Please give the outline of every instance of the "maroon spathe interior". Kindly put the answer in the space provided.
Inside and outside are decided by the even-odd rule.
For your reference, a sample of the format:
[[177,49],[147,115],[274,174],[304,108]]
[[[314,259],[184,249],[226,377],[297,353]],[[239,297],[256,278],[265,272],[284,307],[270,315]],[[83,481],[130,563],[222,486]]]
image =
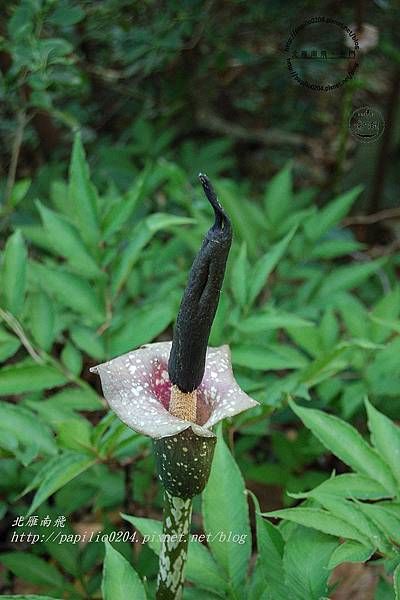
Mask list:
[[[172,384],[168,376],[168,367],[167,363],[157,358],[155,362],[151,365],[151,373],[149,379],[149,385],[150,389],[167,411],[169,408],[170,396]],[[212,410],[212,408],[201,384],[197,391],[197,404],[196,423],[199,425],[204,425],[210,417]]]

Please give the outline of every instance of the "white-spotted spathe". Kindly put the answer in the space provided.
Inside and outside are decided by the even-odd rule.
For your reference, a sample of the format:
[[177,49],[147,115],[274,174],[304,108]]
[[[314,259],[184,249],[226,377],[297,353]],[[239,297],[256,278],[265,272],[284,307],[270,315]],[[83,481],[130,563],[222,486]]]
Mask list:
[[104,395],[107,402],[121,420],[132,429],[153,438],[160,438],[176,434],[190,427],[198,435],[206,437],[214,436],[210,428],[226,417],[233,416],[258,404],[240,388],[233,375],[230,350],[227,345],[215,348],[208,346],[204,377],[197,391],[197,410],[196,423],[183,420],[171,415],[168,411],[171,383],[168,376],[168,360],[171,349],[172,342],[156,342],[127,353],[90,369],[100,376]]

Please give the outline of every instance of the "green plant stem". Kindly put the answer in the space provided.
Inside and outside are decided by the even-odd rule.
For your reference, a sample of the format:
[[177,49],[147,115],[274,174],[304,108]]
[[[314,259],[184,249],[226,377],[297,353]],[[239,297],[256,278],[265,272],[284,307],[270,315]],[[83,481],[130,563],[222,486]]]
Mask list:
[[184,580],[184,572],[187,556],[190,530],[192,507],[192,499],[184,500],[180,498],[172,496],[166,491],[164,497],[163,529],[162,544],[159,563],[159,570],[157,584],[156,600],[180,600],[182,596]]

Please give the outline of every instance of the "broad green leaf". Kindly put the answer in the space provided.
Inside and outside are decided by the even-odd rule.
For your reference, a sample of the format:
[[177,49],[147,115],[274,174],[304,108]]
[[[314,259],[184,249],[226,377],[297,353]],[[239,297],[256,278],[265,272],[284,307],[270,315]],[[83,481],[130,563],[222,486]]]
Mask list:
[[368,425],[371,432],[371,439],[373,444],[378,451],[381,457],[390,468],[400,487],[400,428],[393,423],[390,419],[380,412],[366,399],[365,402],[368,415]]
[[351,207],[363,189],[362,186],[358,186],[346,192],[330,203],[305,223],[305,229],[308,239],[315,241],[322,237],[331,227],[340,222],[340,221],[349,211]]
[[[195,540],[189,538],[188,558],[185,573],[185,577],[200,587],[218,592],[224,592],[227,588],[227,582],[206,546]],[[162,522],[154,520],[122,514],[123,518],[134,525],[148,542],[150,548],[159,556],[161,548]]]
[[62,305],[76,312],[85,316],[93,322],[99,324],[103,322],[105,318],[105,311],[103,299],[101,299],[91,284],[83,278],[62,269],[55,269],[42,265],[32,263],[32,268],[34,275],[40,278],[44,283],[48,292],[56,297]]
[[345,290],[353,289],[362,283],[372,275],[374,274],[387,262],[387,258],[380,258],[363,264],[337,267],[329,274],[324,279],[318,294],[320,299],[330,298],[334,295]]
[[285,581],[287,589],[287,597],[291,600],[320,600],[328,591],[328,579],[330,574],[328,568],[330,558],[337,545],[337,541],[330,536],[304,528],[296,528],[285,543],[283,561],[285,572]]
[[382,505],[378,503],[374,504],[371,504],[359,502],[358,505],[359,509],[384,533],[388,541],[390,541],[390,546],[394,541],[396,545],[400,545],[400,517],[394,515]]
[[33,445],[37,447],[38,451],[47,455],[56,455],[57,449],[53,435],[46,425],[33,413],[24,407],[3,401],[0,404],[0,430],[11,433],[18,442],[27,446]]
[[3,367],[0,371],[0,395],[10,395],[42,390],[64,385],[67,381],[66,377],[52,366],[41,365],[37,364],[26,364],[25,362],[20,365],[17,363]]
[[259,333],[266,330],[271,330],[280,328],[285,329],[293,327],[301,327],[307,329],[315,325],[311,322],[296,315],[280,311],[278,312],[274,312],[256,313],[245,319],[241,319],[238,324],[238,329],[246,333]]
[[349,523],[340,518],[335,516],[327,511],[316,508],[309,508],[297,507],[295,508],[277,510],[272,512],[262,513],[262,516],[284,519],[298,524],[307,527],[338,537],[342,537],[355,540],[365,544],[365,537],[361,534],[359,530]]
[[15,336],[7,332],[4,328],[0,327],[0,362],[4,361],[8,358],[14,355],[16,351],[17,351],[21,344],[20,340]]
[[315,259],[333,259],[341,256],[348,255],[356,251],[361,251],[364,247],[364,245],[353,240],[345,239],[329,239],[320,241],[312,248],[311,257]]
[[26,283],[26,271],[27,253],[24,241],[21,233],[18,229],[7,241],[4,250],[1,283],[4,302],[4,307],[13,314],[18,316],[23,308]]
[[45,561],[31,552],[9,552],[0,555],[0,561],[4,566],[12,571],[15,575],[23,580],[39,585],[45,585],[52,588],[62,588],[64,584],[64,580],[61,574],[55,566]]
[[257,261],[249,277],[249,301],[251,305],[259,294],[265,285],[270,274],[275,268],[284,254],[296,230],[295,226],[282,240],[277,243],[265,254]]
[[103,571],[102,592],[104,600],[125,600],[128,598],[134,598],[138,600],[146,600],[146,594],[142,582],[134,569],[128,561],[106,541],[105,546],[106,550]]
[[69,371],[73,374],[77,376],[79,375],[82,369],[82,356],[80,352],[75,347],[71,342],[67,342],[63,349],[61,353],[61,361]]
[[63,217],[55,212],[46,207],[39,202],[36,203],[38,207],[47,237],[51,244],[55,253],[57,256],[66,258],[75,271],[89,278],[102,276],[104,274],[86,248],[84,243],[79,234],[78,230]]
[[327,414],[319,410],[304,408],[290,402],[291,408],[322,443],[327,448],[340,459],[356,471],[378,481],[392,494],[396,493],[396,484],[388,467],[377,453],[361,436],[356,429],[347,423],[332,415]]
[[115,233],[119,231],[124,224],[128,221],[134,212],[137,206],[142,199],[149,175],[149,170],[145,169],[136,179],[132,187],[118,202],[114,204],[106,214],[103,223],[104,238],[107,239]]
[[386,498],[390,495],[386,489],[377,481],[363,475],[352,473],[346,473],[331,478],[325,481],[309,492],[291,493],[289,495],[294,498],[302,498],[313,497],[315,493],[321,493],[334,494],[341,497],[354,498],[368,500],[377,500]]
[[92,426],[85,418],[70,418],[60,423],[58,439],[60,446],[79,452],[92,454],[91,449],[92,445],[91,442]]
[[400,563],[395,570],[394,572],[393,579],[395,595],[395,600],[400,600]]
[[79,132],[75,137],[70,167],[69,190],[69,200],[73,204],[76,217],[76,225],[80,232],[84,241],[93,247],[98,243],[100,235],[99,230],[98,216],[97,197],[96,191],[90,181],[89,170]]
[[332,570],[339,565],[346,562],[352,562],[356,563],[361,562],[366,562],[374,553],[376,549],[372,546],[369,548],[359,542],[352,540],[347,540],[337,547],[332,554],[327,569]]
[[83,325],[74,325],[70,330],[71,337],[76,346],[92,357],[101,360],[105,358],[106,352],[104,338],[99,335],[95,330]]
[[35,341],[43,350],[48,351],[51,349],[55,335],[55,312],[53,303],[47,294],[44,291],[40,290],[32,296],[30,307],[30,313],[31,317],[29,327]]
[[10,201],[11,206],[16,207],[23,199],[26,195],[30,187],[31,183],[31,179],[26,178],[20,180],[13,185]]
[[100,396],[92,389],[88,388],[76,388],[68,387],[57,393],[52,395],[47,402],[51,401],[71,410],[88,411],[100,410],[104,409],[104,402]]
[[47,471],[33,499],[28,515],[30,515],[51,495],[67,483],[96,463],[95,457],[90,457],[81,454],[69,453],[60,456],[58,463]]
[[297,369],[307,366],[308,362],[305,356],[293,347],[287,346],[277,346],[259,347],[255,345],[241,345],[232,347],[232,362],[235,364],[257,370],[270,370]]
[[276,600],[287,600],[287,590],[284,582],[285,578],[283,563],[284,542],[281,534],[278,528],[268,521],[262,518],[258,500],[252,492],[249,493],[254,503],[255,511],[257,542],[257,548],[258,552],[257,561],[258,568],[260,569],[263,584],[262,589],[267,588],[272,597]]
[[118,293],[121,288],[125,283],[133,267],[139,258],[142,250],[158,231],[179,225],[193,223],[193,219],[160,213],[155,213],[137,224],[133,229],[131,236],[131,240],[122,252],[112,273],[112,290],[114,294]]
[[110,335],[109,351],[112,356],[116,356],[123,353],[138,347],[143,344],[150,342],[158,335],[167,328],[170,323],[174,320],[176,311],[175,306],[166,302],[162,304],[159,303],[145,306],[131,312],[124,325]]
[[238,255],[232,267],[231,280],[231,287],[234,298],[241,308],[246,304],[247,298],[247,276],[248,272],[247,251],[247,247],[245,242],[243,242]]
[[[210,535],[209,542],[212,553],[223,568],[225,572],[234,595],[239,593],[247,572],[251,551],[251,535],[247,500],[243,478],[237,465],[227,447],[223,439],[220,427],[210,477],[202,496],[203,500],[202,508],[205,532]],[[245,536],[245,543],[241,544],[224,542],[212,537],[222,532],[228,540],[229,533],[232,529],[235,534]]]
[[291,165],[289,162],[285,167],[272,178],[268,185],[264,200],[265,209],[271,226],[275,227],[279,225],[281,220],[288,216],[292,208],[293,193],[292,188],[292,180]]

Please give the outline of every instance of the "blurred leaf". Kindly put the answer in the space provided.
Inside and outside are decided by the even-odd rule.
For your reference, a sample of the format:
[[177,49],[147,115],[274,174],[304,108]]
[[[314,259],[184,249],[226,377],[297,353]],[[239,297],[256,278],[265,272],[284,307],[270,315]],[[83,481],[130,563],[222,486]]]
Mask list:
[[290,242],[294,235],[296,228],[293,228],[282,240],[277,243],[263,256],[258,260],[253,269],[249,278],[250,283],[249,302],[252,304],[265,285],[270,274],[275,268],[284,254]]
[[289,212],[292,208],[293,195],[292,188],[292,179],[291,164],[289,163],[272,178],[268,185],[264,200],[265,209],[270,223],[271,228],[278,226],[283,219],[288,216]]
[[47,294],[44,291],[40,290],[31,297],[30,308],[30,314],[31,316],[29,326],[34,339],[41,349],[48,351],[51,349],[55,335],[55,312],[53,303]]
[[15,364],[7,366],[0,369],[0,395],[5,395],[18,394],[46,389],[56,387],[64,384],[68,381],[65,376],[53,367],[36,364]]
[[2,290],[4,301],[4,307],[14,314],[18,316],[22,309],[24,302],[26,279],[26,271],[27,253],[21,232],[18,229],[7,241],[4,249],[2,273]]
[[55,254],[58,256],[66,258],[75,271],[89,278],[102,276],[103,273],[87,250],[76,228],[55,212],[46,207],[39,202],[36,203],[41,216],[47,238],[52,246]]
[[111,355],[115,356],[136,348],[145,343],[151,342],[155,337],[165,330],[175,317],[175,305],[163,304],[158,303],[155,305],[146,305],[130,313],[129,318],[117,331],[110,336],[110,341],[109,350]]
[[393,577],[394,581],[395,600],[400,600],[400,566],[399,564],[395,570]]
[[39,277],[46,285],[47,291],[55,296],[61,304],[80,314],[84,315],[91,321],[97,324],[103,323],[105,316],[105,311],[103,302],[99,297],[94,289],[87,280],[61,269],[54,269],[32,262],[31,267],[35,276]]
[[365,400],[368,416],[368,426],[371,432],[371,439],[373,444],[378,451],[381,457],[390,468],[400,487],[400,428],[393,423],[390,419],[380,412],[366,399]]
[[71,328],[70,333],[71,337],[76,346],[85,352],[90,356],[97,359],[104,359],[106,355],[106,351],[104,339],[92,329],[89,328],[82,325],[75,325]]
[[259,333],[266,330],[281,329],[279,328],[285,329],[293,327],[300,327],[305,328],[306,333],[309,327],[313,327],[314,323],[296,315],[280,311],[278,312],[273,312],[257,313],[245,319],[240,320],[238,324],[238,329],[246,333]]
[[58,441],[61,446],[80,452],[87,452],[91,453],[91,441],[92,425],[85,419],[82,418],[76,419],[77,418],[64,421],[60,423]]
[[31,185],[31,179],[27,178],[19,180],[15,183],[12,189],[11,197],[10,198],[10,202],[11,206],[16,207],[23,199],[26,195]]
[[61,353],[61,358],[62,362],[71,373],[77,376],[79,375],[82,369],[82,357],[80,352],[68,341]]
[[61,5],[55,9],[53,13],[49,16],[48,20],[52,23],[63,27],[67,27],[75,24],[79,22],[85,18],[85,13],[80,6],[73,6]]
[[247,295],[247,276],[248,270],[246,242],[243,242],[238,255],[234,263],[232,270],[231,286],[234,297],[239,306],[243,307],[246,303]]
[[[212,553],[224,570],[233,593],[239,593],[245,579],[251,552],[251,534],[249,520],[249,514],[243,478],[236,464],[223,439],[220,427],[209,480],[202,496],[202,508],[205,532],[210,535],[209,542]],[[244,536],[245,542],[241,544],[225,542],[221,542],[214,537],[221,532],[228,538],[233,525],[236,529],[235,533]]]
[[14,355],[17,350],[20,347],[21,343],[17,337],[7,332],[4,328],[0,327],[0,362],[4,361],[8,358]]
[[43,423],[30,411],[24,407],[3,401],[0,404],[0,428],[2,432],[8,432],[12,434],[17,441],[28,446],[34,445],[40,453],[52,455],[56,454],[57,450],[54,438],[47,426]]
[[85,159],[85,155],[81,140],[80,134],[78,132],[75,137],[70,167],[69,194],[69,200],[74,206],[77,227],[81,233],[83,240],[93,247],[98,243],[100,235],[98,220],[97,194],[93,186],[90,181],[89,169]]
[[106,541],[105,544],[106,551],[103,570],[102,593],[105,600],[125,600],[129,597],[133,597],[138,600],[146,600],[146,594],[142,583],[138,575],[128,561]]
[[18,552],[9,552],[0,555],[0,561],[5,567],[9,569],[18,577],[25,581],[40,585],[45,585],[52,588],[62,588],[64,585],[64,580],[61,574],[55,566],[45,561],[32,553]]
[[95,458],[73,453],[67,453],[59,457],[57,463],[50,469],[46,473],[32,501],[28,514],[29,516],[51,495],[67,483],[96,463]]
[[160,213],[156,213],[151,215],[136,225],[132,231],[131,240],[123,251],[112,273],[112,289],[115,295],[125,283],[128,276],[140,255],[141,251],[158,231],[179,225],[193,223],[193,219]]
[[301,368],[307,366],[308,362],[306,358],[299,351],[292,347],[286,346],[280,346],[258,347],[254,345],[241,345],[232,347],[232,360],[234,364],[250,368],[256,370],[271,370],[294,369]]
[[318,294],[321,299],[331,298],[340,291],[352,289],[361,284],[364,280],[369,278],[373,274],[374,274],[387,262],[387,258],[380,258],[363,264],[338,267],[324,278],[323,282]]
[[330,203],[313,217],[305,222],[304,226],[307,237],[311,240],[315,241],[322,237],[329,229],[340,221],[349,211],[351,207],[363,189],[361,185],[354,188],[346,192]]
[[294,498],[302,498],[313,497],[314,493],[318,492],[331,494],[335,494],[341,497],[376,500],[382,499],[390,497],[388,491],[378,482],[366,476],[354,473],[345,473],[328,479],[309,492],[293,493],[288,494]]

